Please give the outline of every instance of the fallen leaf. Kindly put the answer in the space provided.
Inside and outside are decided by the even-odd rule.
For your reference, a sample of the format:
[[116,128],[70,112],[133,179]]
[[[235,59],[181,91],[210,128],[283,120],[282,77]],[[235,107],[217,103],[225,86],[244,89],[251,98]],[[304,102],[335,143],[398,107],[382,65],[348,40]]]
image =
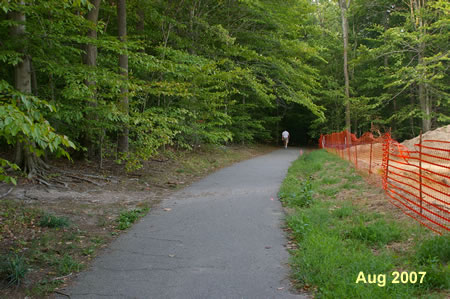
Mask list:
[[162,210],[167,211],[171,211],[171,208],[165,208]]

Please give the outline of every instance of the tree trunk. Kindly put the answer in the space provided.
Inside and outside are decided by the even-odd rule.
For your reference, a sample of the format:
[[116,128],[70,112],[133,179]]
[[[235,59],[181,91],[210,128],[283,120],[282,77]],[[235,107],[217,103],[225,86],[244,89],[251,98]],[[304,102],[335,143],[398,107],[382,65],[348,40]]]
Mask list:
[[[412,108],[412,110],[415,104],[415,98],[416,92],[411,85],[410,90],[410,104]],[[410,116],[409,121],[410,121],[411,135],[412,133],[411,138],[417,137],[416,136],[414,128],[414,116]]]
[[[124,53],[119,55],[119,71],[123,78],[123,84],[121,88],[121,97],[120,108],[123,113],[127,115],[129,111],[128,92],[127,83],[128,85],[128,57],[126,53]],[[127,33],[126,22],[126,0],[118,0],[117,4],[118,26],[118,31],[119,39],[123,44],[123,50],[126,50],[126,37]],[[127,124],[124,124],[123,130],[119,133],[118,140],[118,152],[128,152],[129,146],[128,139],[129,129]]]
[[[30,58],[25,52],[24,48],[22,48],[17,51],[22,53],[22,61],[15,65],[14,71],[15,79],[15,88],[21,92],[30,94],[32,89],[31,88],[31,75]],[[22,24],[14,26],[11,31],[12,38],[23,41],[26,29],[25,26],[26,18],[25,14],[19,11],[11,13],[13,20]],[[25,6],[25,1],[20,1],[20,6]]]
[[[426,22],[422,17],[421,10],[425,8],[425,1],[421,2],[420,0],[411,1],[410,0],[411,18],[414,22],[415,28],[419,33],[419,40],[421,40],[418,46],[417,53],[418,51],[418,66],[425,66],[426,62],[425,62],[424,58],[426,47],[425,41],[423,40],[426,34]],[[431,113],[432,109],[430,100],[428,95],[427,86],[425,82],[423,82],[425,74],[421,73],[418,80],[418,96],[421,109],[422,113],[422,128],[423,134],[431,129]]]
[[139,9],[139,7],[143,7],[144,5],[144,1],[140,0],[141,1],[138,1],[139,6],[137,11],[137,15],[138,21],[136,25],[137,32],[142,35],[144,34],[145,24],[145,13],[144,9]]
[[[29,178],[34,177],[42,161],[31,150],[31,142],[26,138],[22,141],[17,141],[16,144],[14,163],[18,165],[22,170],[28,174]],[[27,94],[31,94],[32,90],[31,71],[31,60],[23,47],[17,50],[22,54],[21,60],[14,68],[14,80],[15,88],[22,93]],[[11,36],[15,39],[23,42],[26,31],[25,21],[26,23],[26,16],[20,11],[11,12],[12,19],[21,24],[14,26],[11,30]],[[25,6],[25,1],[19,1],[20,6]]]
[[347,0],[339,0],[341,11],[342,24],[343,36],[343,42],[344,46],[343,53],[344,64],[343,65],[345,84],[345,102],[346,128],[350,133],[351,131],[350,105],[349,79],[348,66],[348,39],[349,41],[348,33],[349,29],[347,17],[347,8],[348,10]]
[[[96,27],[97,25],[100,6],[101,0],[94,0],[91,1],[94,6],[89,12],[85,18],[92,23],[95,27],[88,31],[87,36],[95,41],[97,38],[97,31]],[[84,63],[89,67],[96,68],[97,55],[98,53],[96,44],[86,44],[85,49],[86,53],[84,56]],[[87,131],[85,138],[85,144],[88,150],[87,152],[88,158],[91,160],[95,158],[97,150],[95,143],[93,142],[94,138],[92,132]],[[90,87],[94,88],[93,95],[88,104],[92,107],[97,107],[96,91],[95,89],[96,81],[91,79],[86,79],[85,82],[88,88]],[[94,120],[98,117],[92,113],[88,112],[86,116],[88,120]]]

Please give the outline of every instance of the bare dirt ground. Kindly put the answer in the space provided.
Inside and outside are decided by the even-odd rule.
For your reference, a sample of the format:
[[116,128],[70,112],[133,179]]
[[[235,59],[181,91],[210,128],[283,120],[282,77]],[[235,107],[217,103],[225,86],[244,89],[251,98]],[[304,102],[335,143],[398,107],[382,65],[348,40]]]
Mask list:
[[[182,188],[216,170],[236,162],[267,153],[276,148],[268,146],[229,146],[220,148],[199,149],[194,152],[184,153],[169,152],[165,155],[145,163],[142,169],[127,174],[121,165],[108,160],[100,170],[97,163],[76,161],[73,165],[65,161],[57,161],[51,164],[56,170],[54,176],[58,181],[58,175],[64,174],[66,184],[39,185],[33,184],[24,179],[20,179],[17,186],[6,196],[0,200],[0,259],[14,253],[25,258],[30,268],[20,287],[8,287],[0,282],[0,298],[41,298],[64,284],[71,275],[86,267],[94,256],[122,231],[118,229],[118,218],[121,212],[142,208],[150,208],[158,203],[161,199],[169,197],[175,190]],[[70,227],[54,229],[39,226],[38,222],[46,212],[69,220]],[[8,192],[11,186],[0,185],[0,195]]]
[[[448,225],[447,221],[450,205],[449,191],[450,181],[450,125],[426,133],[422,135],[422,147],[416,145],[420,143],[420,136],[405,141],[401,144],[393,143],[390,147],[388,189],[390,194],[398,201],[406,213],[414,217],[421,213],[426,217],[425,221],[431,221],[431,225],[436,225],[439,230]],[[373,143],[356,145],[342,151],[338,151],[337,154],[353,163],[360,172],[371,173],[381,181],[381,176],[384,172],[382,163],[383,159],[383,145],[379,140]]]

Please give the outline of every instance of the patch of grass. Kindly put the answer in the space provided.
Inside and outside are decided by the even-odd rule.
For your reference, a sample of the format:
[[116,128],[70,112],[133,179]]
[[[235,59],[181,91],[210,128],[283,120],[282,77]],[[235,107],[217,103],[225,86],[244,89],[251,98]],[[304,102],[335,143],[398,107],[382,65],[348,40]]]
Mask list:
[[430,289],[450,289],[450,267],[449,263],[450,259],[450,234],[445,236],[438,236],[422,241],[417,248],[415,254],[415,258],[418,264],[423,267],[427,274],[427,279],[426,279],[423,287]]
[[311,182],[309,178],[299,181],[291,178],[290,183],[291,181],[291,186],[284,191],[279,192],[278,196],[284,204],[291,207],[294,206],[303,207],[308,206],[312,203],[313,199],[313,194]]
[[[450,275],[448,263],[449,253],[448,237],[429,238],[434,234],[412,222],[402,222],[388,213],[379,213],[373,211],[359,199],[366,193],[375,192],[369,187],[359,182],[363,181],[346,162],[321,150],[312,152],[303,156],[292,164],[287,176],[280,189],[280,196],[284,204],[290,207],[286,222],[299,248],[292,251],[291,264],[293,270],[292,277],[300,288],[312,286],[317,290],[315,296],[319,298],[412,298],[417,297],[444,298],[446,293],[438,290],[447,289]],[[411,272],[427,271],[423,284],[415,283],[405,283],[393,284],[392,271],[404,271]],[[302,181],[309,180],[314,199],[307,206],[302,203]],[[368,280],[368,274],[375,275],[381,279],[373,283],[356,282],[361,271]],[[345,178],[339,181],[335,178]]]
[[135,209],[121,212],[118,219],[118,224],[117,228],[120,230],[124,230],[128,228],[135,222],[140,218],[144,216],[148,213],[149,209],[150,208],[143,208],[141,209]]
[[35,296],[43,297],[48,294],[52,292],[64,282],[61,280],[56,280],[42,279],[32,287],[30,291],[29,290],[30,295]]
[[59,275],[66,275],[73,272],[78,272],[82,269],[83,265],[77,261],[72,258],[69,254],[66,254],[60,258],[56,260],[57,270]]
[[339,193],[340,189],[337,187],[330,187],[328,188],[322,188],[317,191],[319,194],[324,195],[330,197],[335,197],[336,194]]
[[349,189],[355,189],[357,188],[354,183],[348,182],[345,183],[340,186],[341,189],[351,190]]
[[1,276],[5,279],[8,285],[16,285],[16,286],[20,285],[28,272],[29,271],[29,267],[26,262],[24,257],[14,254],[15,255],[2,256],[3,261],[0,262],[0,272]]
[[374,245],[381,246],[392,242],[401,240],[404,232],[397,226],[399,225],[392,222],[389,223],[382,219],[375,222],[367,224],[361,221],[358,225],[353,226],[348,233],[346,237],[360,240],[370,245]]
[[287,217],[286,221],[289,227],[292,231],[292,233],[296,239],[296,240],[301,241],[305,235],[310,229],[311,228],[308,219],[302,214],[295,214]]
[[419,264],[427,264],[430,260],[446,264],[448,264],[450,260],[450,235],[444,236],[437,236],[427,240],[424,240],[418,247],[416,253],[416,258]]
[[354,206],[348,204],[334,210],[332,213],[333,216],[338,218],[340,219],[352,216],[355,213],[357,213]]
[[68,218],[64,217],[60,217],[47,213],[45,213],[41,218],[39,222],[39,226],[43,227],[56,228],[68,227],[69,226],[69,222]]
[[322,181],[321,179],[321,184],[331,185],[339,183],[341,180],[341,178],[335,177],[323,177]]

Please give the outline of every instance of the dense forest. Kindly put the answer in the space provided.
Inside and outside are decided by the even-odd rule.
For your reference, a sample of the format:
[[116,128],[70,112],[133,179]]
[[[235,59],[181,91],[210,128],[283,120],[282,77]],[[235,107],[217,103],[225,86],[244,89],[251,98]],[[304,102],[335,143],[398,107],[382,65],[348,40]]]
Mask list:
[[64,156],[94,160],[113,158],[134,169],[166,146],[189,150],[206,143],[213,144],[260,142],[276,142],[282,130],[290,130],[294,143],[301,144],[316,140],[321,134],[349,129],[358,135],[375,127],[385,132],[391,128],[394,138],[402,140],[448,123],[450,119],[448,53],[450,3],[442,0],[127,0],[0,0],[0,149],[0,180],[12,182],[7,169],[20,169],[32,177],[41,173],[46,166],[43,158]]

